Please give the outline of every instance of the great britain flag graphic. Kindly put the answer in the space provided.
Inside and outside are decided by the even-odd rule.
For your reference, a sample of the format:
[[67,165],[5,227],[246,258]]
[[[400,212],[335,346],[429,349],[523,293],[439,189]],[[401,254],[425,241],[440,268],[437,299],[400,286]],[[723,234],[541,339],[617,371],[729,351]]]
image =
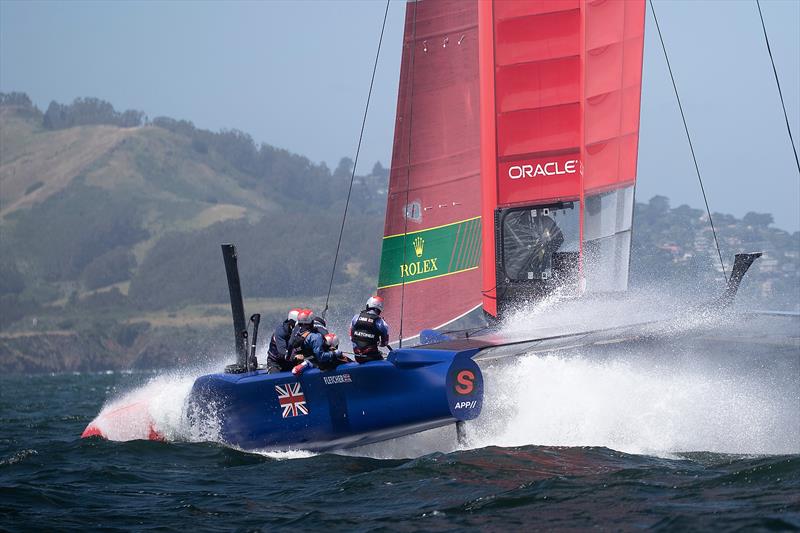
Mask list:
[[283,409],[282,414],[283,418],[299,416],[304,415],[308,415],[308,409],[306,405],[306,401],[300,383],[288,383],[284,385],[276,385],[275,387],[278,397],[279,403]]

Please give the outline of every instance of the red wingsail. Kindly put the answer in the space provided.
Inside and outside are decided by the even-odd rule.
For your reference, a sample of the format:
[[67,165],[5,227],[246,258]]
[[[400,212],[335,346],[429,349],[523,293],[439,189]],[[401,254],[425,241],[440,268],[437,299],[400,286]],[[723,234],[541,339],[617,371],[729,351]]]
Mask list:
[[427,0],[407,3],[396,126],[378,292],[386,299],[385,316],[393,326],[392,339],[398,339],[401,319],[406,339],[424,328],[437,328],[479,307],[494,317],[504,308],[542,296],[562,287],[585,288],[591,291],[614,291],[626,289],[638,140],[644,22],[644,0],[499,0],[489,1]]

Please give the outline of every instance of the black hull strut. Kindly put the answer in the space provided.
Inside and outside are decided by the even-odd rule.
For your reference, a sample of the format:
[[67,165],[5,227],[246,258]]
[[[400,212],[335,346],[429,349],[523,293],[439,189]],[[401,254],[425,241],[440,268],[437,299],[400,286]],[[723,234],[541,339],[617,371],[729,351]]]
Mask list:
[[231,304],[235,337],[235,346],[237,361],[235,365],[231,365],[225,370],[229,372],[246,372],[248,365],[247,339],[248,335],[238,269],[236,249],[233,244],[222,244],[221,246],[225,265]]

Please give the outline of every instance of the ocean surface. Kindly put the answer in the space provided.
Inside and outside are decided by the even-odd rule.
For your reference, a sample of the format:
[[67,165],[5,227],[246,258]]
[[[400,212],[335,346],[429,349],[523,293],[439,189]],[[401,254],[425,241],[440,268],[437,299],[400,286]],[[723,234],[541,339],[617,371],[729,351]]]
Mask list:
[[[800,530],[800,355],[795,342],[740,342],[733,326],[727,331],[704,331],[705,344],[666,343],[644,355],[624,346],[595,358],[590,352],[528,355],[484,367],[487,400],[481,417],[467,425],[467,445],[458,447],[452,427],[339,453],[316,454],[300,451],[246,453],[215,442],[196,442],[182,418],[183,401],[195,376],[209,370],[204,368],[146,373],[100,373],[73,375],[3,376],[0,380],[0,530],[291,530],[551,530],[555,529]],[[169,437],[169,442],[113,442],[78,436],[103,407],[133,397],[147,397],[160,429]]]

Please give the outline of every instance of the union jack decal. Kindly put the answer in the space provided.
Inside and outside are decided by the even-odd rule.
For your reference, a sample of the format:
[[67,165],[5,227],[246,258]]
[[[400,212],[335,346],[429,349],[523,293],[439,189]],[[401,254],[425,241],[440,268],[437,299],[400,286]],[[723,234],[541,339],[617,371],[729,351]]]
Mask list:
[[308,409],[305,398],[300,383],[288,383],[284,385],[276,385],[275,387],[278,397],[279,403],[283,410],[282,415],[283,418],[299,416],[304,415],[308,415]]

